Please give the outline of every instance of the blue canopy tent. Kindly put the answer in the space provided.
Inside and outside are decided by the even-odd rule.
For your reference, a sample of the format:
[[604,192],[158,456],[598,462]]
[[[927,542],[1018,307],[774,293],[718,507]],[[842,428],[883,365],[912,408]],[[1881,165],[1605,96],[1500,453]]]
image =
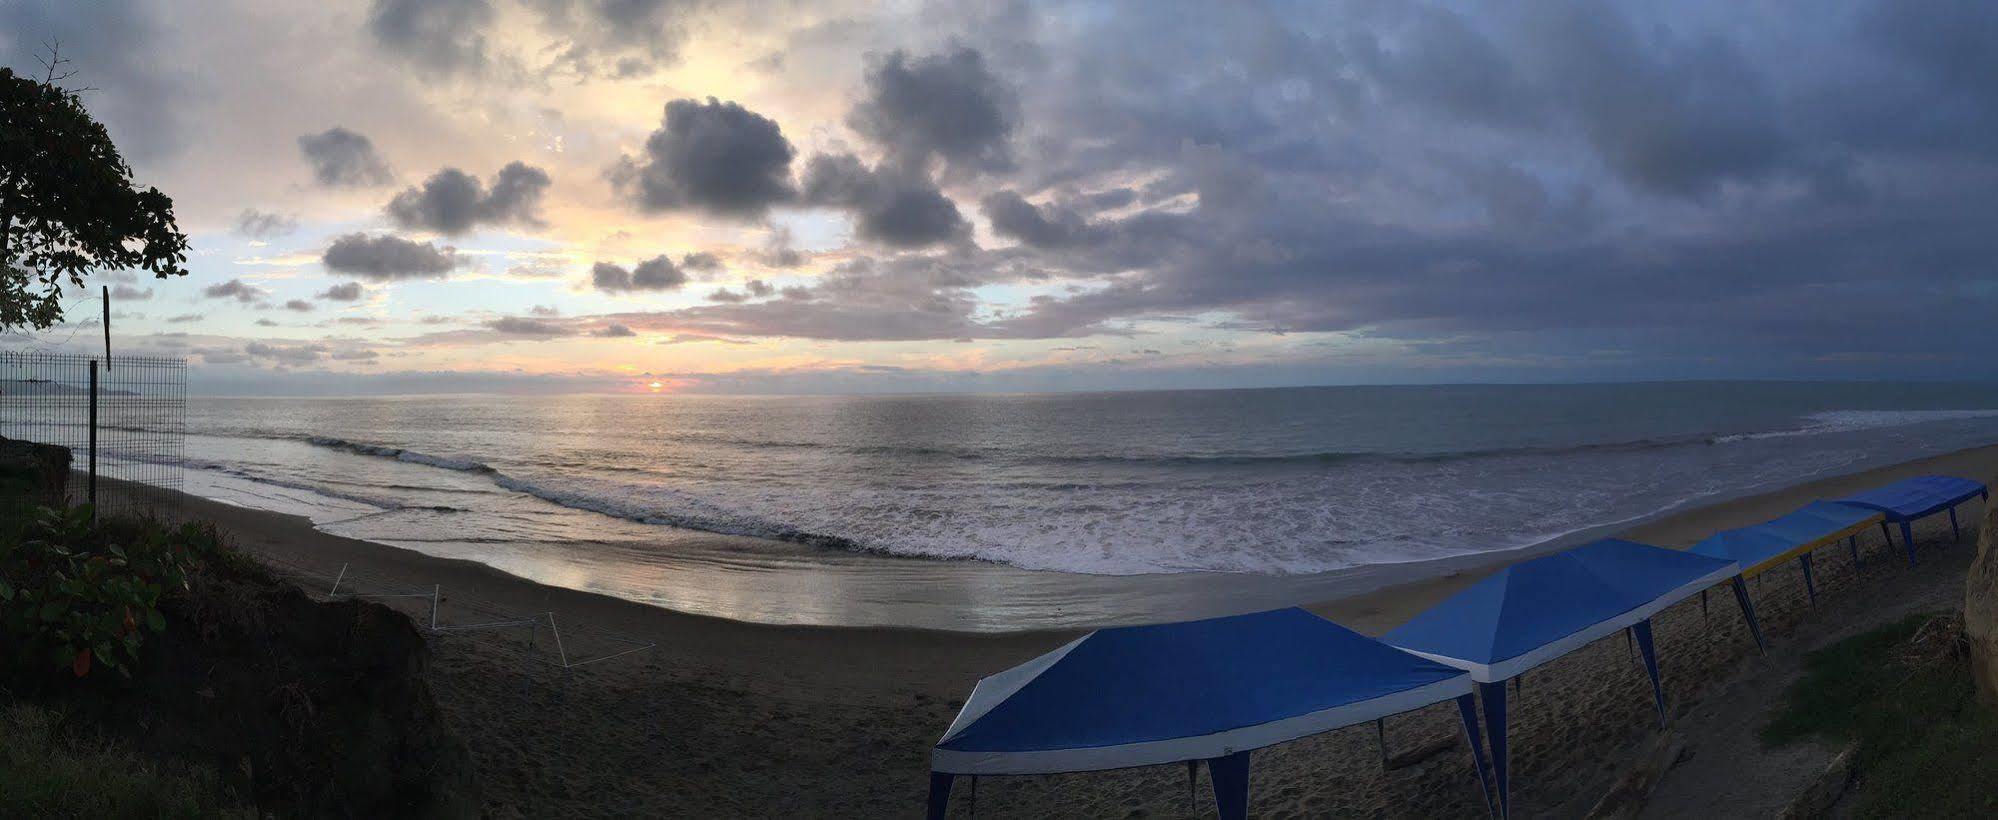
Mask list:
[[1857,534],[1882,520],[1881,514],[1873,510],[1831,502],[1817,501],[1778,518],[1753,526],[1719,532],[1692,547],[1690,552],[1738,562],[1743,577],[1752,577],[1795,558],[1799,561],[1809,597],[1814,601],[1815,593],[1811,553],[1819,547],[1846,540],[1856,565],[1860,560],[1856,540]]
[[1961,537],[1955,508],[1973,497],[1981,497],[1988,501],[1988,489],[1979,482],[1952,476],[1927,475],[1914,477],[1836,500],[1840,503],[1881,512],[1884,517],[1880,527],[1891,545],[1892,539],[1887,523],[1898,524],[1910,566],[1916,564],[1912,522],[1940,512],[1948,511],[1954,539]]
[[1733,561],[1615,539],[1607,539],[1509,566],[1450,597],[1381,637],[1389,644],[1470,673],[1482,694],[1501,814],[1510,810],[1504,682],[1530,669],[1553,660],[1602,637],[1627,628],[1638,644],[1663,724],[1666,711],[1650,626],[1651,615],[1714,584],[1734,578],[1744,614],[1753,623],[1753,610],[1739,584],[1739,566]]
[[1098,630],[1028,662],[981,680],[933,752],[928,817],[943,818],[955,775],[1013,775],[1102,770],[1180,762],[1207,762],[1219,815],[1226,820],[1247,817],[1250,752],[1255,749],[1455,699],[1481,782],[1487,780],[1469,676],[1460,670],[1419,658],[1296,607],[1272,611],[1178,623]]

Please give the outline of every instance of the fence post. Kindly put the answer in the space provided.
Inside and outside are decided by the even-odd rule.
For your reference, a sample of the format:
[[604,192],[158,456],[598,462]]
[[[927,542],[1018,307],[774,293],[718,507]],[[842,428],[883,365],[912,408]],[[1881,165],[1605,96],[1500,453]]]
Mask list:
[[93,522],[96,518],[98,463],[98,361],[92,358],[89,362],[89,417],[88,448],[89,452],[88,501],[92,508]]

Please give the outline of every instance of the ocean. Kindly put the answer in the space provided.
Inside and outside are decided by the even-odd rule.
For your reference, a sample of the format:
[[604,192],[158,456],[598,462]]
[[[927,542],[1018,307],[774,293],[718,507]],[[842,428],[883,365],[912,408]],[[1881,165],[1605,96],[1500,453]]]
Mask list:
[[[1536,386],[1339,387],[1083,394],[758,397],[667,395],[530,397],[470,396],[326,399],[198,398],[189,400],[187,490],[222,501],[307,515],[324,531],[483,562],[538,579],[729,616],[789,620],[804,582],[771,582],[770,601],[752,604],[759,570],[809,572],[815,564],[879,574],[909,560],[1106,576],[1201,572],[1296,576],[1512,549],[1805,480],[1998,441],[1998,384],[1730,382]],[[697,564],[743,576],[718,608],[682,593],[653,595],[690,561],[690,543],[702,543]]]

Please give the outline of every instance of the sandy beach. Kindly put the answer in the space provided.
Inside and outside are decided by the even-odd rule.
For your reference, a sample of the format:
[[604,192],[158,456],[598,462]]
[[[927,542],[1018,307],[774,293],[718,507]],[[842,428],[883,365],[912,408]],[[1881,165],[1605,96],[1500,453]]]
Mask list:
[[[441,589],[438,620],[447,625],[549,611],[574,627],[578,653],[615,651],[619,643],[580,648],[592,632],[616,633],[657,644],[644,651],[568,670],[546,662],[548,636],[519,629],[451,632],[434,639],[433,685],[454,727],[473,749],[491,813],[499,816],[911,816],[920,811],[928,751],[978,677],[999,671],[1072,638],[1073,630],[1004,633],[763,625],[685,614],[578,590],[530,582],[469,561],[448,560],[313,530],[305,519],[187,497],[189,516],[214,520],[241,548],[265,557],[314,588],[345,572],[347,588],[373,591]],[[1717,597],[1709,613],[1696,598],[1662,613],[1656,622],[1668,695],[1683,716],[1731,697],[1742,670],[1777,663],[1826,636],[1931,603],[1959,599],[1962,569],[1973,550],[1947,546],[1948,523],[1938,517],[1920,527],[1921,566],[1912,569],[1874,533],[1862,539],[1866,563],[1857,571],[1842,551],[1828,551],[1819,563],[1819,604],[1808,607],[1796,572],[1771,571],[1752,584],[1764,626],[1776,645],[1767,661],[1757,656],[1731,601]],[[1641,669],[1620,640],[1606,639],[1526,675],[1515,712],[1513,765],[1517,806],[1534,816],[1576,816],[1586,811],[1657,732]],[[1371,729],[1356,728],[1290,743],[1258,754],[1252,809],[1259,816],[1481,816],[1484,812],[1461,746],[1384,773]],[[1184,770],[1175,767],[1031,778],[985,779],[975,794],[982,816],[1184,816],[1212,812],[1203,782],[1197,807],[1190,810]],[[1805,484],[1669,515],[1623,531],[1621,536],[1681,548],[1718,529],[1755,523],[1817,499],[1925,472],[1988,478],[1998,472],[1998,446],[1978,448]],[[1298,602],[1359,630],[1377,634],[1500,564],[1530,556],[1531,551],[1490,554],[1427,568],[1436,575],[1349,594],[1271,601],[1266,595],[1247,596],[1241,610]],[[1388,743],[1393,753],[1424,746],[1455,733],[1454,716],[1439,706],[1388,720]],[[428,599],[383,599],[428,618]],[[971,791],[961,789],[954,810],[968,812]],[[1973,523],[1982,514],[1975,502],[1962,512]]]

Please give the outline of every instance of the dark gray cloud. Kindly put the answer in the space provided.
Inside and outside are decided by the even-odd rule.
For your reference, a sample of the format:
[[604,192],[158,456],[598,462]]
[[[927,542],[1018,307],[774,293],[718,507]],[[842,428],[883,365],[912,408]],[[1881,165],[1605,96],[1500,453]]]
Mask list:
[[705,103],[686,98],[666,104],[663,126],[649,137],[642,156],[625,156],[608,172],[615,189],[644,212],[691,210],[732,218],[759,219],[770,207],[793,198],[790,164],[796,152],[776,123],[733,102],[723,103],[711,97]]
[[804,199],[807,203],[844,209],[854,216],[857,235],[867,240],[896,248],[913,248],[968,239],[969,226],[953,203],[925,174],[883,165],[871,169],[852,154],[816,155],[807,165],[804,180]]
[[365,26],[380,47],[434,75],[474,74],[486,70],[489,59],[486,31],[497,15],[491,0],[373,0]]
[[420,278],[440,278],[446,276],[460,264],[454,250],[448,247],[441,249],[428,242],[417,242],[390,235],[370,236],[363,233],[353,233],[336,238],[322,256],[322,263],[330,271],[379,282]]
[[74,88],[91,88],[85,99],[93,117],[105,125],[125,159],[136,161],[164,159],[182,150],[188,131],[189,85],[181,73],[162,69],[177,59],[165,53],[157,6],[137,0],[102,0],[86,3],[16,0],[0,4],[0,63],[25,76],[44,76],[40,58],[47,58],[47,45],[60,42],[63,71],[74,73],[63,85]]
[[675,266],[670,257],[663,255],[642,262],[630,269],[612,263],[598,262],[592,267],[592,286],[600,291],[616,293],[640,291],[658,291],[677,290],[686,284],[688,277],[684,271]]
[[287,235],[295,231],[299,225],[297,219],[283,214],[267,212],[252,208],[246,208],[238,216],[235,226],[235,232],[240,235],[261,240]]
[[314,305],[308,301],[300,299],[293,299],[287,301],[282,305],[285,309],[297,312],[310,312],[316,309]]
[[637,335],[635,331],[622,324],[609,324],[593,331],[589,335],[600,338],[614,338],[633,337]]
[[395,178],[387,163],[377,153],[371,140],[364,135],[336,126],[324,132],[298,137],[299,148],[312,169],[315,181],[321,185],[331,187],[364,187],[391,184]]
[[233,278],[228,281],[203,288],[202,293],[204,297],[214,299],[233,299],[239,302],[248,303],[255,302],[267,296],[268,292],[239,280]]
[[333,301],[348,302],[359,301],[365,294],[365,290],[359,282],[349,282],[332,286],[318,294],[316,298]]
[[544,338],[571,335],[572,331],[563,325],[541,319],[521,317],[505,317],[483,323],[488,329],[507,336],[536,337]]
[[125,301],[139,301],[152,299],[154,292],[152,288],[140,289],[131,285],[119,284],[111,286],[110,295],[114,300]]
[[849,128],[885,148],[893,159],[906,168],[924,168],[934,158],[943,160],[956,170],[1004,170],[1013,166],[1008,142],[1017,118],[1014,94],[991,73],[978,50],[960,47],[940,54],[913,58],[899,50],[876,59],[866,72],[866,95],[848,117]]
[[463,234],[480,225],[538,227],[544,226],[539,216],[540,201],[552,182],[543,170],[515,161],[502,168],[494,178],[489,191],[476,177],[455,168],[446,168],[433,175],[420,187],[411,187],[396,195],[384,210],[395,225],[408,230],[425,230],[453,236]]
[[1040,208],[1011,191],[1000,191],[988,195],[981,201],[981,209],[996,233],[1037,248],[1063,248],[1089,241],[1092,232],[1082,217],[1074,211],[1064,208]]
[[686,34],[685,23],[698,4],[689,0],[527,0],[539,13],[544,28],[564,40],[556,62],[584,75],[623,78],[646,76],[677,61]]
[[697,252],[684,255],[680,263],[681,267],[688,270],[704,272],[715,272],[721,270],[723,266],[719,257],[710,252]]
[[250,357],[281,367],[300,366],[317,362],[326,354],[328,349],[325,345],[314,343],[292,345],[251,342],[244,346],[243,353]]

